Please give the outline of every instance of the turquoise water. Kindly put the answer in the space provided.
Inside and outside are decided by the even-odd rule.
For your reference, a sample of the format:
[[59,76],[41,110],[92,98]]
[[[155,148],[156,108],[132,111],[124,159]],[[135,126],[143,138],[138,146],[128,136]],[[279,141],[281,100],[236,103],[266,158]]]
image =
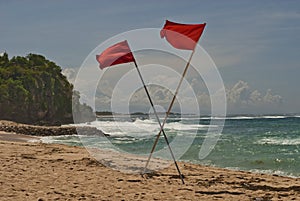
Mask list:
[[[173,116],[169,118],[165,127],[166,133],[170,142],[176,139],[182,142],[179,146],[185,147],[185,142],[190,139],[192,143],[187,150],[178,160],[226,168],[282,175],[296,177],[300,177],[300,116],[237,116],[225,118],[225,123],[223,129],[222,134],[211,153],[205,158],[200,160],[198,156],[201,146],[206,136],[211,120],[209,117],[199,117],[190,115],[186,116]],[[82,145],[100,148],[109,149],[118,149],[124,152],[147,155],[150,151],[159,128],[157,122],[146,116],[130,116],[123,115],[116,117],[102,117],[88,125],[96,127],[111,135],[108,139],[90,136],[81,136],[80,138],[72,136],[48,137],[44,138],[44,142],[55,143],[60,143],[72,145]],[[157,146],[156,150],[160,150],[166,146],[163,136],[161,137]],[[221,118],[214,118],[214,123],[224,120]],[[161,157],[170,159],[169,156],[163,155]],[[215,124],[216,127],[221,125]]]
[[[300,171],[300,118],[296,117],[275,117],[270,118],[237,119],[227,119],[220,139],[211,154],[203,161],[198,161],[199,163],[203,163],[234,169],[245,170],[291,176],[300,177]],[[195,150],[193,150],[192,146],[182,159],[187,160],[193,160]],[[201,143],[201,139],[196,138],[194,145]]]

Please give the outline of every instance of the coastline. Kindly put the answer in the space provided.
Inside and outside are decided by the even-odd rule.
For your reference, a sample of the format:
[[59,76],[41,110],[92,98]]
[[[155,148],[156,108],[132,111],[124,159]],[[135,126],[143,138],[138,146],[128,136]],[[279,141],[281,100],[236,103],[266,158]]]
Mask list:
[[81,135],[93,135],[104,136],[108,136],[110,135],[106,134],[99,130],[95,128],[86,126],[78,126],[76,127],[71,125],[57,126],[41,126],[33,125],[18,123],[12,121],[0,120],[0,131],[2,131],[10,133],[15,133],[30,136],[51,136],[72,135],[77,135],[77,131],[80,130]]
[[295,178],[230,170],[218,168],[179,162],[180,168],[185,177],[186,184],[182,185],[175,169],[172,165],[167,168],[143,177],[136,174],[128,174],[117,171],[103,165],[99,162],[91,157],[85,148],[58,144],[46,144],[35,142],[25,142],[27,136],[10,133],[3,133],[2,131],[1,136],[8,135],[6,139],[0,138],[1,170],[1,176],[2,196],[0,199],[7,200],[53,200],[57,199],[66,200],[68,199],[75,200],[173,200],[177,199],[182,200],[295,200],[300,200],[300,178]]

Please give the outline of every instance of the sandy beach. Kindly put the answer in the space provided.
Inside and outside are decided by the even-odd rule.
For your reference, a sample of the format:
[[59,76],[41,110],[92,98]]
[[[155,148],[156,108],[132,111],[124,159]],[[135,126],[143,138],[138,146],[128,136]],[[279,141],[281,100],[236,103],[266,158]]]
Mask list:
[[104,200],[254,200],[258,201],[275,200],[300,200],[300,179],[271,175],[258,174],[243,172],[183,163],[178,163],[185,177],[186,184],[182,185],[175,169],[172,165],[168,168],[143,177],[141,175],[124,173],[114,170],[103,165],[89,155],[85,148],[54,144],[46,144],[35,142],[25,142],[33,137],[9,133],[1,132],[0,137],[1,182],[0,200]]

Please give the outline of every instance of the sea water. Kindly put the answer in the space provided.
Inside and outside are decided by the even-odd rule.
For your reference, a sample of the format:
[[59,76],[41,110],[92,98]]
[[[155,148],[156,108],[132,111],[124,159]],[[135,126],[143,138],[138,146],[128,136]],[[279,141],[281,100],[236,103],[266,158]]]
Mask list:
[[[300,115],[244,116],[214,117],[201,117],[193,115],[171,115],[168,119],[164,130],[171,144],[174,139],[184,142],[179,145],[185,147],[184,151],[178,159],[182,161],[219,167],[231,169],[273,174],[295,177],[300,177]],[[59,143],[71,145],[86,146],[104,149],[116,149],[122,152],[147,156],[150,151],[155,140],[156,136],[160,129],[158,123],[153,116],[141,115],[116,115],[112,116],[104,116],[97,118],[97,121],[81,125],[96,127],[111,136],[106,138],[94,136],[70,136],[48,137],[41,138],[44,142],[53,143]],[[199,153],[202,144],[206,137],[209,126],[215,127],[222,126],[222,124],[209,125],[214,119],[214,123],[219,122],[225,122],[222,133],[213,149],[207,157],[203,159],[199,159]],[[166,147],[166,143],[162,135],[159,139],[156,151]],[[191,143],[186,147],[184,146],[187,138]]]

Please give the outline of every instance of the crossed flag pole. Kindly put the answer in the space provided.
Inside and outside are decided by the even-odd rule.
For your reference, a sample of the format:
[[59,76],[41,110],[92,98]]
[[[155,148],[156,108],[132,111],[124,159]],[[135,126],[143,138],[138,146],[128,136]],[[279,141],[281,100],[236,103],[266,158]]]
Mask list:
[[100,69],[120,64],[133,62],[136,68],[150,103],[155,115],[155,117],[159,125],[160,129],[159,133],[157,135],[144,169],[144,173],[146,172],[147,168],[157,144],[160,137],[161,133],[163,133],[163,135],[181,180],[184,185],[184,179],[181,173],[172,150],[168,139],[163,128],[166,122],[175,101],[181,85],[186,74],[192,58],[195,51],[196,46],[204,30],[206,23],[202,24],[183,24],[172,22],[167,20],[163,28],[160,33],[161,37],[166,39],[174,48],[185,50],[192,50],[191,55],[185,67],[182,75],[172,100],[166,113],[163,123],[162,124],[158,116],[152,100],[136,61],[127,41],[127,40],[118,43],[110,47],[103,51],[100,55],[96,55],[96,59],[99,63]]

